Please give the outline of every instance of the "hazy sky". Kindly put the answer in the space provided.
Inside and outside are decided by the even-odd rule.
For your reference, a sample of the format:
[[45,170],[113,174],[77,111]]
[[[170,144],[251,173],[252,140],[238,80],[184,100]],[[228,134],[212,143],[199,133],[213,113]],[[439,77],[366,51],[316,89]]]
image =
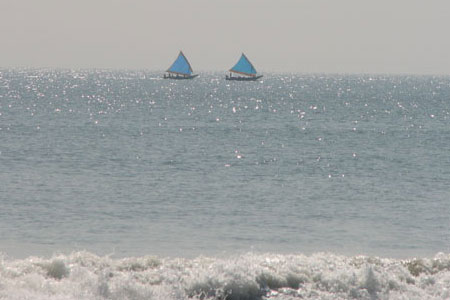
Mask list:
[[18,67],[99,68],[115,68],[157,70],[166,70],[182,49],[192,64],[194,71],[210,70],[215,71],[227,70],[236,62],[242,52],[246,53],[258,71],[296,72],[387,73],[450,74],[450,0],[379,0],[375,1],[357,0],[0,0],[0,68]]

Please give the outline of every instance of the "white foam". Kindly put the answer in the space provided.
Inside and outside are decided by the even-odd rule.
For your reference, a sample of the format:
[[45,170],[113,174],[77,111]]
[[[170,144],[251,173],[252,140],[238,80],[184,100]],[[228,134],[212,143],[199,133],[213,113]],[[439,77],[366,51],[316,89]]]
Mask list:
[[252,253],[224,258],[198,257],[194,259],[146,257],[116,259],[106,256],[100,257],[88,252],[75,252],[69,255],[58,255],[49,259],[37,257],[17,260],[0,257],[0,299],[88,299],[207,299],[230,299],[406,299],[450,299],[450,255],[441,253],[432,258],[403,260],[361,256],[349,257],[326,253],[318,253],[310,256],[300,255],[258,254]]

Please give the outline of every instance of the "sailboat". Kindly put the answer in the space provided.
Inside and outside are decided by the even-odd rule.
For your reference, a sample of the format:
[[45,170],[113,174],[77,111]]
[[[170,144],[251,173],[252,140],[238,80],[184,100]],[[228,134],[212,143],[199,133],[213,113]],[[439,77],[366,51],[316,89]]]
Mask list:
[[[264,76],[262,75],[257,76],[257,71],[249,60],[243,52],[239,60],[229,71],[230,71],[230,75],[226,75],[226,80],[250,81],[255,81]],[[232,73],[236,73],[240,75],[245,75],[243,76],[233,76]]]
[[177,58],[171,66],[166,72],[168,74],[164,74],[163,78],[166,79],[192,79],[198,76],[198,74],[193,74],[193,72],[192,68],[190,64],[185,56],[181,50]]

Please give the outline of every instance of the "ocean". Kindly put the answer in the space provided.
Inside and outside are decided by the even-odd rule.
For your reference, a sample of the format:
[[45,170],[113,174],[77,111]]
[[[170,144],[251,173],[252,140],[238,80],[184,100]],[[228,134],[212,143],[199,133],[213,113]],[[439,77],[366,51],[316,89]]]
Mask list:
[[213,299],[242,300],[275,299],[450,299],[450,76],[306,74],[267,74],[258,82],[228,82],[222,73],[203,73],[194,80],[162,80],[160,72],[98,70],[0,69],[0,299]]

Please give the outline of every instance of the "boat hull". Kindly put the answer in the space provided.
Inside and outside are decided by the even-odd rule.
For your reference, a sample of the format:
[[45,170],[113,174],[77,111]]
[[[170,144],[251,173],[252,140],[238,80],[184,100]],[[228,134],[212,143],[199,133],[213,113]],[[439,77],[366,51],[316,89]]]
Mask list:
[[227,80],[236,81],[255,81],[264,76],[262,75],[261,75],[253,77],[239,77],[229,76],[227,75],[225,79]]
[[165,75],[164,74],[163,79],[172,79],[177,80],[192,79],[198,76],[198,74],[194,74],[196,75],[190,75],[186,76],[180,75]]

